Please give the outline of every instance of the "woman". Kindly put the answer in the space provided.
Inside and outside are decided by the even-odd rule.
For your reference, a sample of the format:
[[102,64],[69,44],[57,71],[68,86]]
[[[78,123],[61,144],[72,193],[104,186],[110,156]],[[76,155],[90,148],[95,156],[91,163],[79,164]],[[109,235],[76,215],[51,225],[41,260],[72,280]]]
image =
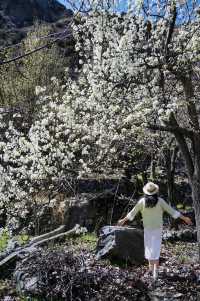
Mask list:
[[159,261],[161,246],[162,237],[163,217],[163,212],[167,212],[169,214],[174,218],[181,218],[186,224],[191,225],[192,223],[191,218],[183,216],[180,212],[174,209],[158,196],[159,188],[155,183],[149,182],[143,187],[144,197],[141,198],[135,206],[126,216],[126,217],[118,221],[118,225],[123,226],[127,222],[133,220],[138,212],[141,212],[143,220],[144,231],[144,235],[145,257],[149,263],[149,270],[153,275],[154,281],[157,277],[157,272],[159,265]]

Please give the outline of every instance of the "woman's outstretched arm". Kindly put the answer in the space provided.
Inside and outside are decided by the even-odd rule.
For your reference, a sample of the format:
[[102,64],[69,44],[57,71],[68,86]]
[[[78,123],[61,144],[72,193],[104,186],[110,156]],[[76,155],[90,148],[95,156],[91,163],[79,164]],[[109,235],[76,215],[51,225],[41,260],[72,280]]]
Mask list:
[[170,214],[174,219],[179,218],[183,220],[186,224],[191,225],[192,225],[192,222],[190,218],[183,215],[177,210],[176,210],[173,208],[162,199],[160,199],[162,207],[164,211],[168,212],[168,214]]
[[142,199],[141,199],[128,214],[124,218],[119,220],[117,224],[120,226],[122,226],[128,222],[128,221],[132,221],[140,210],[142,209]]

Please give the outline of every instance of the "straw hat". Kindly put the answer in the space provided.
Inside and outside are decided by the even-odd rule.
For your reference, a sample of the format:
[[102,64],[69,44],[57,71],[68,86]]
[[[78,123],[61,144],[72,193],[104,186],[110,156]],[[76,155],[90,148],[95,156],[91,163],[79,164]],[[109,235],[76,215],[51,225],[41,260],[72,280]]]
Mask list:
[[143,188],[143,192],[147,195],[153,195],[157,193],[158,193],[159,189],[159,186],[155,184],[152,182],[148,182]]

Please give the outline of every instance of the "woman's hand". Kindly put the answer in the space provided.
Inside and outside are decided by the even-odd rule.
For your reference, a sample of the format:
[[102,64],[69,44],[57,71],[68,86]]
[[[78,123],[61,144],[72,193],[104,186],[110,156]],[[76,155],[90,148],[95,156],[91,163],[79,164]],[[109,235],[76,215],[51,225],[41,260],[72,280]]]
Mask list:
[[188,217],[181,215],[181,218],[186,224],[191,225],[193,224],[191,219]]
[[117,223],[118,226],[123,226],[128,220],[126,217],[124,218],[119,220]]

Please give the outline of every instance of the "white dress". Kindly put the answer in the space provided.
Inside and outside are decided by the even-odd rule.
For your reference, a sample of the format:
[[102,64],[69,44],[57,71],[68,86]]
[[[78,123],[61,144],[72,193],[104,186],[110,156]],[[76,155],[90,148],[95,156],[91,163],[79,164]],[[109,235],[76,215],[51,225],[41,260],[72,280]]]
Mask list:
[[153,229],[145,228],[144,229],[144,240],[145,254],[145,258],[148,260],[158,260],[160,256],[161,247],[162,237],[162,228]]

